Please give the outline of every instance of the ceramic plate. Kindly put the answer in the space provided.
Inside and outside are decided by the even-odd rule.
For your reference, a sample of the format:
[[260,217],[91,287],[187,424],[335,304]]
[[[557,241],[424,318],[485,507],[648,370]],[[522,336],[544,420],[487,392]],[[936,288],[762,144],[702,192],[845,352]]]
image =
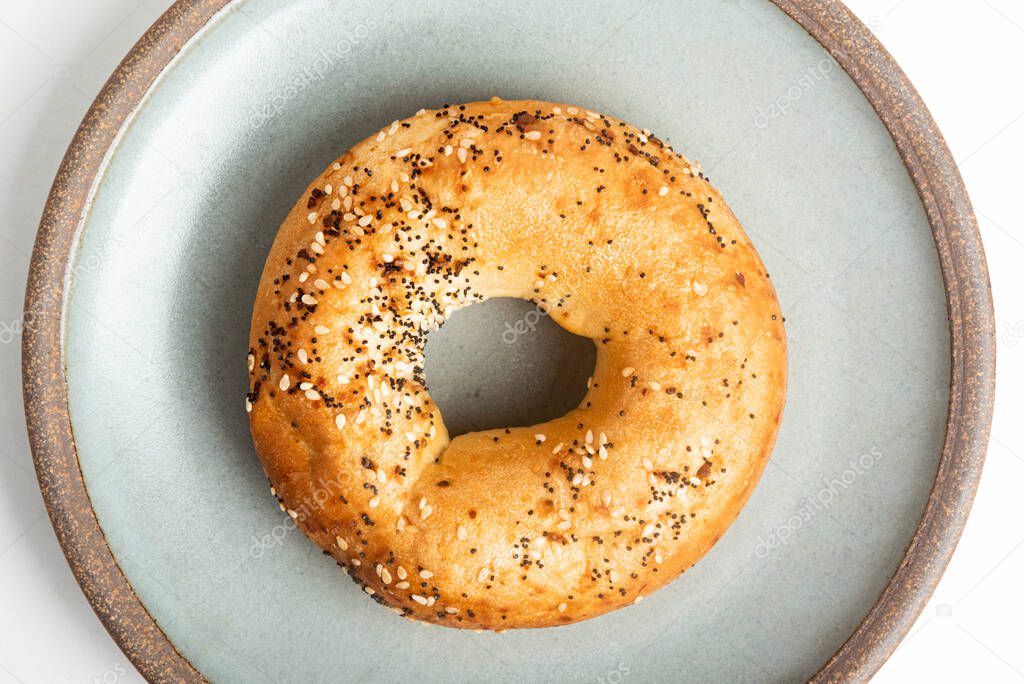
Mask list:
[[[40,479],[60,538],[91,602],[131,658],[152,679],[233,681],[784,681],[869,675],[905,633],[947,562],[973,495],[990,414],[993,345],[987,277],[969,204],[941,138],[901,72],[839,3],[753,0],[560,3],[233,1],[185,0],[160,21],[119,69],[86,120],[60,173],[43,223],[28,293],[32,321],[25,338],[27,402]],[[311,178],[351,144],[417,109],[494,96],[576,102],[652,130],[702,165],[741,220],[773,276],[787,323],[790,383],[782,428],[771,462],[748,505],[718,545],[691,570],[641,604],[584,623],[552,629],[480,634],[404,622],[369,600],[276,507],[252,448],[243,403],[248,322],[259,274],[280,222]],[[594,359],[592,346],[559,330],[524,303],[500,299],[462,311],[429,343],[427,376],[454,431],[552,418],[577,402]]]

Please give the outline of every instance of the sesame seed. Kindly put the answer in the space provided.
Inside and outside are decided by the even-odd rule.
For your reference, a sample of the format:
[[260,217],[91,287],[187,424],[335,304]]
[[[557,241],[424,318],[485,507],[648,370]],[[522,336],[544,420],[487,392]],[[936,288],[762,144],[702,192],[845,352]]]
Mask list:
[[280,378],[279,385],[280,390],[285,391],[289,390],[290,384],[290,376],[286,373]]
[[625,367],[622,371],[622,376],[627,378],[632,376],[635,372],[635,369],[632,367]]

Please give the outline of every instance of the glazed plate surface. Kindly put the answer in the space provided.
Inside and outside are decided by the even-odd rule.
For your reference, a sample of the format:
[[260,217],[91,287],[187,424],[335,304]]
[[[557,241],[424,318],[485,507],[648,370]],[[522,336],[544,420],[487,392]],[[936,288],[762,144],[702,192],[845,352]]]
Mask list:
[[[72,262],[63,341],[71,419],[84,481],[111,550],[140,599],[183,656],[213,681],[794,681],[812,676],[852,633],[879,596],[906,550],[935,478],[949,402],[950,349],[945,296],[931,230],[913,184],[885,127],[852,80],[804,30],[766,0],[659,0],[647,3],[291,2],[240,0],[219,13],[159,78],[122,134],[101,172]],[[650,129],[705,168],[749,233],[775,281],[787,323],[790,382],[781,433],[771,462],[747,507],[717,546],[692,570],[642,603],[581,624],[545,630],[482,634],[412,624],[373,603],[277,509],[252,448],[243,403],[248,323],[257,281],[278,225],[311,178],[353,143],[420,108],[494,96],[574,102]],[[428,374],[450,419],[465,427],[528,420],[535,409],[563,406],[592,365],[592,353],[543,322],[503,336],[532,312],[526,305],[499,301],[457,317],[431,342]]]

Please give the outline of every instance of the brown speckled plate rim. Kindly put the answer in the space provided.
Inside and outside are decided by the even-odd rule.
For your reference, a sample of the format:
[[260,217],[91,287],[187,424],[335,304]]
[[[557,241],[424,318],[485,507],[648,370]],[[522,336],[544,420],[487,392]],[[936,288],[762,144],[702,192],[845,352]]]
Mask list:
[[[988,273],[976,219],[958,169],[929,112],[904,73],[869,31],[839,0],[771,0],[826,48],[859,86],[891,134],[919,194],[933,232],[947,297],[951,347],[950,399],[946,435],[933,488],[912,541],[892,579],[854,633],[812,679],[817,682],[865,680],[877,671],[904,638],[935,588],[960,538],[978,485],[988,441],[994,399],[995,327]],[[135,594],[108,547],[92,507],[77,459],[69,412],[62,342],[64,295],[69,262],[97,175],[119,132],[155,80],[189,40],[232,0],[178,0],[145,34],[123,60],[91,106],[66,153],[48,197],[33,252],[26,293],[23,356],[24,397],[30,442],[40,485],[54,529],[73,572],[97,615],[126,655],[149,681],[205,681],[202,675],[176,649]]]

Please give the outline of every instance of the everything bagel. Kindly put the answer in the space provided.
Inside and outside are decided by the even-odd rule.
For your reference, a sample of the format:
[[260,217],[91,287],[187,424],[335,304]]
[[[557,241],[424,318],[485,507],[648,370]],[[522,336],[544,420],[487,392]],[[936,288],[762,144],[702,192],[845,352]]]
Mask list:
[[[250,390],[245,399],[256,449],[281,507],[377,601],[410,618],[456,627],[495,629],[551,626],[586,619],[639,600],[692,566],[720,537],[747,500],[768,459],[779,425],[785,390],[785,338],[778,303],[764,267],[732,213],[698,167],[652,135],[608,116],[562,103],[494,100],[422,111],[360,142],[317,177],[283,223],[268,257],[254,306],[248,361]],[[450,440],[423,378],[425,336],[459,308],[493,297],[516,297],[533,301],[565,329],[596,342],[596,366],[583,403],[567,415],[544,424],[471,433]]]

